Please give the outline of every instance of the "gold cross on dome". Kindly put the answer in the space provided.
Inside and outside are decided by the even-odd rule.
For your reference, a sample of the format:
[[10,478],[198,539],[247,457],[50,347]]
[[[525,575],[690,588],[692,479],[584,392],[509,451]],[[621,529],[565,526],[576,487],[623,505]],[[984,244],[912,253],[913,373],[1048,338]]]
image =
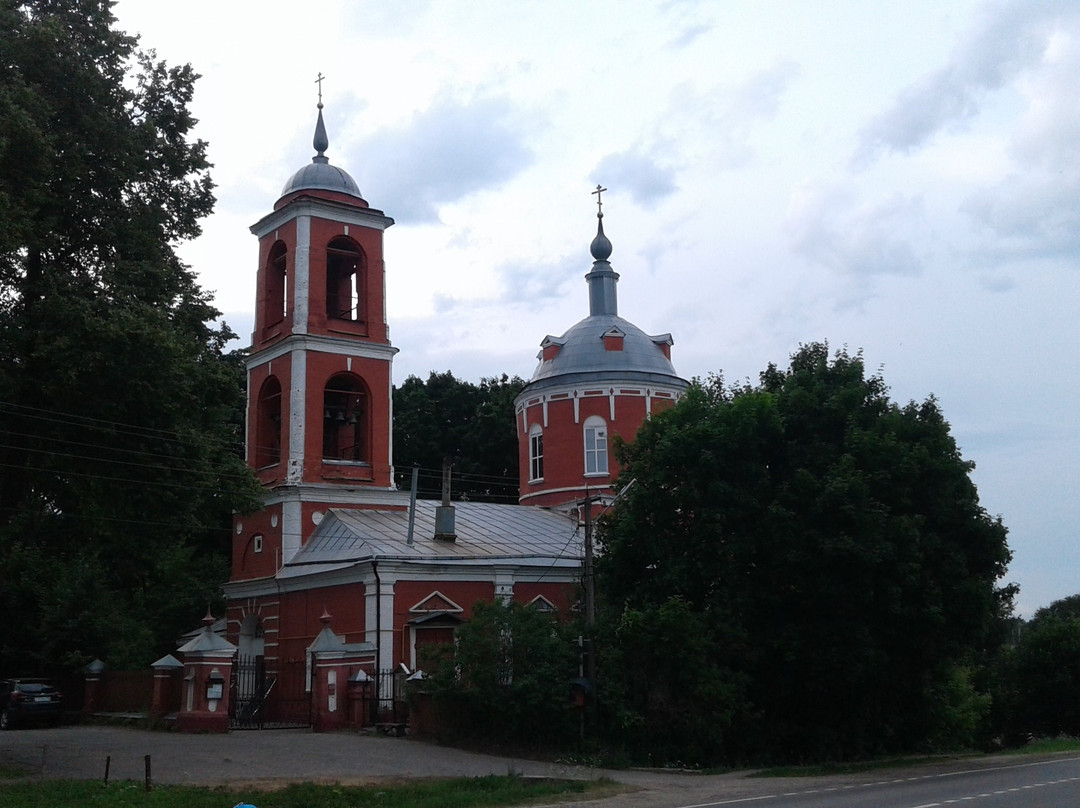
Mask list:
[[602,193],[607,191],[609,189],[603,187],[599,184],[598,184],[595,191],[591,192],[592,194],[597,196],[598,212],[599,215],[602,215]]

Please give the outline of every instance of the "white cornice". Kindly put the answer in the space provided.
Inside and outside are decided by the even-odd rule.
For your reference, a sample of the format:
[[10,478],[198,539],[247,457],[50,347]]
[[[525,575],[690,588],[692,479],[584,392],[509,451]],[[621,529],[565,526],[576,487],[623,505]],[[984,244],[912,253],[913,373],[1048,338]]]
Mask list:
[[[432,583],[489,581],[494,584],[498,575],[509,575],[514,582],[575,583],[581,579],[581,559],[571,558],[530,557],[521,559],[503,558],[494,559],[474,558],[449,562],[445,559],[376,559],[379,579],[384,585],[403,580],[428,582]],[[262,578],[229,582],[222,586],[227,600],[234,601],[330,586],[353,584],[369,584],[373,582],[372,560],[364,560],[336,568],[288,578]]]
[[284,486],[267,490],[263,507],[288,502],[300,502],[312,504],[326,504],[332,507],[369,506],[396,508],[404,508],[408,506],[411,496],[409,492],[386,488],[366,487],[358,483],[354,488],[344,484],[309,484]]
[[639,377],[635,378],[630,376],[623,377],[597,372],[593,378],[582,379],[580,373],[573,384],[553,384],[529,391],[527,386],[515,400],[515,411],[521,413],[529,401],[531,406],[563,400],[570,400],[614,395],[618,397],[640,397],[655,398],[658,392],[669,394],[672,400],[678,400],[685,393],[686,387],[682,385],[650,380],[645,382]]
[[295,350],[299,350],[389,361],[399,352],[398,348],[388,344],[357,341],[355,337],[332,337],[308,334],[293,334],[270,346],[252,353],[246,360],[246,366],[248,370],[272,360],[289,354]]
[[268,214],[250,227],[252,233],[261,238],[290,221],[301,216],[311,216],[347,224],[383,231],[393,224],[394,220],[377,210],[369,208],[360,208],[340,203],[309,197],[305,197],[291,202],[280,209]]
[[[524,504],[526,500],[533,499],[544,496],[554,494],[591,492],[595,495],[603,496],[605,492],[614,492],[614,482],[609,482],[603,485],[597,485],[597,480],[594,479],[591,484],[580,484],[580,485],[541,489],[521,495],[519,499],[519,504]],[[545,506],[554,510],[565,511],[575,506],[574,501],[550,506]]]

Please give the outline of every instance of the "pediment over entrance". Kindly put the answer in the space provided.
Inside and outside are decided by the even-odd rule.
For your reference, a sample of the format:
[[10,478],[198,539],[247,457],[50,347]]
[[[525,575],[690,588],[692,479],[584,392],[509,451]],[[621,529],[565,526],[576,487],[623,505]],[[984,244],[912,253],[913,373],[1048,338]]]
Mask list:
[[411,614],[436,612],[449,613],[462,613],[464,610],[459,605],[436,590],[435,590],[408,610]]

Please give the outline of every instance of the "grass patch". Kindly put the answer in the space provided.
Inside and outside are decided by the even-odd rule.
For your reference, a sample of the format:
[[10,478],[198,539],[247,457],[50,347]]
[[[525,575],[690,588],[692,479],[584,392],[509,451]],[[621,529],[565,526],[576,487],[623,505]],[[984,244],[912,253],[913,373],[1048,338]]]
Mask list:
[[618,787],[609,781],[588,781],[527,778],[512,776],[491,776],[480,778],[461,778],[359,786],[292,784],[276,789],[223,787],[213,788],[161,785],[146,793],[141,783],[122,781],[106,785],[96,781],[44,781],[0,784],[0,804],[8,808],[191,808],[232,808],[241,801],[263,808],[460,808],[525,805],[575,798],[587,793],[593,796],[604,796],[605,792],[616,793]]
[[[887,769],[903,769],[956,760],[982,757],[977,753],[958,753],[953,755],[913,756],[879,759],[846,763],[828,763],[797,766],[782,766],[772,767],[751,773],[749,777],[814,777],[834,775],[854,774]],[[1002,749],[991,754],[1022,754],[1026,755],[1049,754],[1080,751],[1080,738],[1060,737],[1062,738],[1036,739],[1020,747]]]
[[1080,739],[1074,738],[1055,738],[1051,739],[1036,739],[1013,751],[1019,754],[1047,754],[1061,752],[1070,752],[1080,750]]
[[28,772],[25,768],[9,764],[4,764],[0,763],[0,780],[18,778],[26,776]]
[[767,768],[750,774],[751,777],[814,777],[849,774],[855,774],[885,769],[895,769],[917,767],[952,759],[960,756],[917,756],[913,757],[889,758],[843,763],[827,763],[796,766],[780,766]]

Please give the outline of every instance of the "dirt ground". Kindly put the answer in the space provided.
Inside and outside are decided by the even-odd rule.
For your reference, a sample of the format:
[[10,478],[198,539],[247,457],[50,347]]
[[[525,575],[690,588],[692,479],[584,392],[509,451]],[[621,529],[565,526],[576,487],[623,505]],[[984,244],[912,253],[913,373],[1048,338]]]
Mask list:
[[[766,800],[780,792],[861,788],[865,784],[888,778],[888,772],[809,778],[754,778],[747,772],[718,775],[630,770],[610,770],[478,754],[403,738],[345,732],[318,734],[305,730],[270,730],[194,735],[105,726],[70,726],[57,728],[19,729],[0,733],[0,768],[5,776],[20,770],[22,779],[104,779],[107,766],[110,780],[144,781],[149,757],[151,783],[227,786],[242,795],[245,788],[266,787],[302,781],[349,784],[419,778],[513,774],[565,778],[606,779],[618,785],[616,796],[609,790],[591,796],[587,803],[598,808],[669,808],[723,802]],[[1001,757],[940,763],[894,773],[899,778],[931,777],[950,766],[999,765]]]

